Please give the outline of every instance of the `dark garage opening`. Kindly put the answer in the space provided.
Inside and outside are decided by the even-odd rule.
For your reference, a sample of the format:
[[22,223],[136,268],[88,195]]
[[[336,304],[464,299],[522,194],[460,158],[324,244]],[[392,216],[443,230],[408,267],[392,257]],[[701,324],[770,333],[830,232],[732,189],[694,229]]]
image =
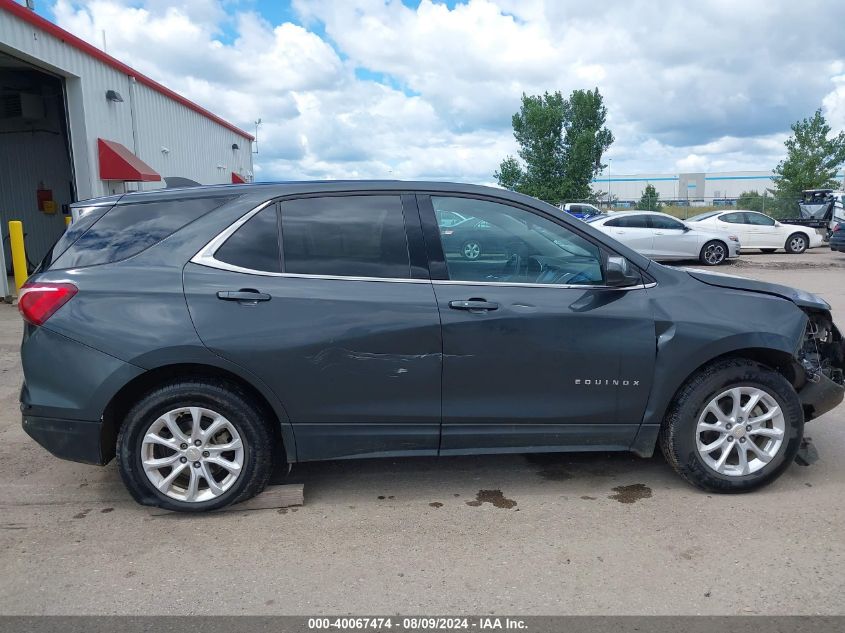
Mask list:
[[73,174],[66,111],[66,101],[63,80],[39,69],[24,61],[0,52],[0,220],[7,271],[11,271],[8,220],[19,220],[23,222],[27,255],[30,268],[39,262],[49,248],[65,229],[63,208],[74,199]]

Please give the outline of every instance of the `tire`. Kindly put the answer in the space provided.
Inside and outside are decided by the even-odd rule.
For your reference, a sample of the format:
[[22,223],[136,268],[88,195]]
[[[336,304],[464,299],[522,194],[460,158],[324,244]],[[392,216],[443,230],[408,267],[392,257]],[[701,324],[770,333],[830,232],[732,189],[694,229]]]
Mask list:
[[765,254],[769,254],[774,253],[778,250],[774,248],[764,248],[760,250]]
[[728,251],[728,247],[724,242],[717,240],[712,240],[704,244],[700,252],[699,259],[702,264],[709,266],[715,266],[721,264],[727,259]]
[[790,235],[786,242],[785,247],[786,252],[790,254],[802,254],[808,249],[808,237],[803,233],[798,232]]
[[[804,416],[797,394],[791,385],[782,375],[760,364],[744,359],[730,359],[711,364],[692,376],[680,389],[669,409],[660,432],[659,441],[663,454],[674,470],[690,483],[704,490],[721,493],[739,493],[751,491],[772,482],[784,472],[794,460],[803,436]],[[740,403],[750,404],[745,398],[756,392],[765,394],[749,413],[757,413],[739,424],[733,423],[728,431],[728,424],[720,423],[709,407],[714,400],[734,388],[741,393]],[[724,418],[730,420],[730,414],[724,412],[733,399],[729,396],[717,403]],[[722,427],[721,431],[698,431],[702,424]],[[759,452],[767,454],[768,462],[757,457],[750,447],[752,442]],[[767,421],[755,424],[753,419],[780,411]],[[728,454],[720,471],[717,465],[726,449]],[[721,445],[709,452],[700,448],[714,445],[723,439]],[[780,444],[776,437],[778,426],[782,426]],[[746,455],[744,467],[740,457],[741,450]],[[748,432],[749,427],[761,430]],[[742,410],[734,420],[742,416]]]
[[[263,490],[271,473],[274,442],[261,407],[236,386],[226,382],[209,379],[193,379],[169,383],[146,394],[128,413],[121,427],[117,442],[117,458],[121,477],[134,499],[144,505],[157,506],[168,510],[192,512],[213,510],[248,499]],[[207,432],[216,424],[217,432],[207,438],[200,435],[194,422],[198,418],[200,431]],[[144,468],[144,459],[174,464]],[[179,437],[172,430],[174,422],[186,442],[178,443]],[[191,437],[203,437],[199,446],[192,446]],[[157,436],[156,441],[150,441],[151,434]],[[214,480],[216,488],[212,487],[209,477]],[[174,480],[171,475],[178,469]],[[196,480],[194,491],[190,488]]]
[[468,240],[461,246],[461,254],[463,258],[471,261],[476,260],[480,257],[483,251],[480,242],[476,240]]

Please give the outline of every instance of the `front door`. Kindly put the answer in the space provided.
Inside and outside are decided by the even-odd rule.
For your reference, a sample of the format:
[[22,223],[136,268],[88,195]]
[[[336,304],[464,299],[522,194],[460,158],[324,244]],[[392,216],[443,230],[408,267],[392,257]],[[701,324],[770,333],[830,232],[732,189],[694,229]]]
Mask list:
[[[441,337],[438,311],[427,271],[410,263],[424,257],[419,220],[413,196],[403,198],[409,210],[398,195],[316,196],[268,205],[245,222],[213,253],[202,253],[185,267],[184,285],[191,316],[203,343],[217,354],[238,364],[268,384],[282,401],[294,430],[299,460],[368,455],[437,454],[440,426]],[[280,256],[279,228],[283,248]]]
[[[563,448],[623,449],[631,445],[640,423],[650,389],[655,351],[654,323],[643,284],[625,289],[605,288],[601,247],[562,222],[534,211],[490,200],[465,197],[420,196],[420,205],[432,267],[432,276],[443,327],[443,426],[440,452],[552,450]],[[448,211],[483,220],[508,235],[509,251],[469,260],[441,247],[436,217]]]
[[649,220],[654,232],[654,249],[655,257],[664,257],[677,259],[690,258],[697,258],[700,246],[698,237],[695,232],[690,230],[681,222],[668,216],[650,215]]

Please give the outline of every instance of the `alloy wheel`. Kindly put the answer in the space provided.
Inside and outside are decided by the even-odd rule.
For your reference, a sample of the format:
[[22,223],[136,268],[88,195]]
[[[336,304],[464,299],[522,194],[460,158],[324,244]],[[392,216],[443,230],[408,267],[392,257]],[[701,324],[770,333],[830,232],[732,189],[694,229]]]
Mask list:
[[776,457],[783,445],[786,425],[784,415],[779,405],[769,393],[756,387],[743,386],[730,388],[716,396],[707,404],[699,418],[696,429],[696,445],[700,457],[709,468],[722,475],[738,477],[753,473],[763,468]]
[[711,265],[719,265],[725,258],[725,248],[719,243],[711,243],[706,246],[704,254],[704,257],[707,263]]
[[141,462],[147,478],[162,494],[179,501],[195,503],[211,500],[223,494],[235,484],[243,470],[245,451],[243,442],[236,428],[223,416],[209,409],[198,407],[184,407],[169,411],[159,417],[151,424],[142,440],[141,453]]
[[803,252],[806,248],[806,244],[805,239],[801,236],[793,236],[790,240],[790,251],[798,253]]
[[474,241],[469,241],[464,244],[462,252],[464,257],[467,259],[473,260],[479,258],[481,251],[481,246],[478,242]]

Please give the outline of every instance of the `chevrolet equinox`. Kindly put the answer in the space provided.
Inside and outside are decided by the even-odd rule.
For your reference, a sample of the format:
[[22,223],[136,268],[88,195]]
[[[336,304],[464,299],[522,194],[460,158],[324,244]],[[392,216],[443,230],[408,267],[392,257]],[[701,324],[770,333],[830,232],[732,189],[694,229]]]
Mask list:
[[[134,193],[75,204],[73,221],[20,292],[19,305],[25,324],[21,353],[25,379],[20,398],[24,430],[57,457],[101,465],[115,457],[128,490],[139,503],[186,511],[211,510],[246,499],[263,490],[274,464],[358,457],[573,451],[629,451],[648,457],[659,444],[670,465],[691,484],[715,492],[747,492],[777,478],[796,457],[805,423],[838,405],[843,398],[844,343],[824,299],[790,288],[736,277],[662,267],[547,203],[503,190],[458,184],[372,181],[213,186]],[[455,216],[471,222],[478,253],[456,238]]]

